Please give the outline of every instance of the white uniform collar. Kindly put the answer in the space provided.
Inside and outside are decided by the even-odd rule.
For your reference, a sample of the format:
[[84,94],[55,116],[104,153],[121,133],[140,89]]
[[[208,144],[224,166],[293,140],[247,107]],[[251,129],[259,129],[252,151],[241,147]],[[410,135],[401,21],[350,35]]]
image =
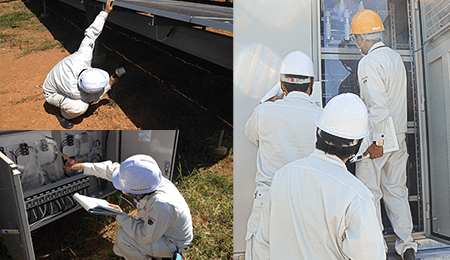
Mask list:
[[376,49],[380,47],[384,47],[386,45],[382,42],[378,42],[376,43],[369,49],[368,54],[375,50]]
[[316,149],[315,149],[311,155],[319,158],[327,160],[329,162],[347,169],[347,168],[344,162],[338,157],[334,155],[328,154],[320,150]]
[[291,92],[282,99],[295,99],[299,98],[300,99],[304,99],[312,103],[314,103],[313,102],[308,94],[304,92],[298,91],[295,91]]

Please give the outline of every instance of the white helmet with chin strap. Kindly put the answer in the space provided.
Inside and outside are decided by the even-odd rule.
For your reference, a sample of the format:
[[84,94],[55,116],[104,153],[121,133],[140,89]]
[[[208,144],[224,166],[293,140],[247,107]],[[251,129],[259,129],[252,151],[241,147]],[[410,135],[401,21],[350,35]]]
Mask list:
[[320,116],[316,120],[316,124],[319,129],[332,135],[342,138],[353,140],[361,139],[369,134],[368,123],[368,116],[367,109],[364,103],[357,95],[350,93],[344,93],[334,97],[328,102]]
[[151,157],[147,155],[138,154],[128,158],[120,164],[120,168],[113,173],[112,177],[112,181],[115,188],[119,190],[127,192],[133,194],[143,194],[152,192],[158,187],[162,180],[162,174],[160,169],[158,165],[155,160]]
[[[307,83],[311,82],[311,78],[314,78],[314,68],[313,63],[310,57],[304,52],[299,50],[295,50],[287,54],[284,58],[281,65],[280,70],[280,77],[281,81],[290,83],[299,84]],[[306,79],[300,79],[287,76],[285,75],[291,75],[304,76],[309,77]]]
[[103,90],[109,83],[110,78],[108,73],[105,71],[101,69],[95,68],[90,68],[85,70],[80,74],[80,76],[78,82],[79,87],[84,91],[88,93],[97,93]]

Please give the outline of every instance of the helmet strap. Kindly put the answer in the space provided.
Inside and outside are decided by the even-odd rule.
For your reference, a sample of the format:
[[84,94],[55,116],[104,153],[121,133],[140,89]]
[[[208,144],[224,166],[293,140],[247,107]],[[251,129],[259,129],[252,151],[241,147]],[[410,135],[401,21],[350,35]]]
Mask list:
[[362,51],[362,47],[365,43],[366,39],[360,35],[358,35],[362,40],[363,38],[363,41],[361,45],[358,45],[357,40],[355,40],[355,43],[361,53],[363,53]]

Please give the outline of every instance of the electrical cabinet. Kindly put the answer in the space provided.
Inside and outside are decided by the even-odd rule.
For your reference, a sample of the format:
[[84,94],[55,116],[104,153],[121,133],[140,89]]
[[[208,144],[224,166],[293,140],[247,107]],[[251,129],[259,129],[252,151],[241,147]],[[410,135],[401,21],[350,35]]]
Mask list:
[[64,160],[59,151],[79,162],[98,162],[110,160],[118,163],[135,154],[146,154],[152,156],[157,162],[164,176],[171,180],[173,172],[173,167],[178,140],[178,131],[78,131],[0,131],[0,196],[5,199],[0,201],[0,226],[2,239],[14,259],[35,259],[33,249],[31,232],[81,208],[72,197],[75,192],[89,196],[101,198],[116,192],[111,182],[91,176],[84,175],[82,170],[76,171],[64,171]]

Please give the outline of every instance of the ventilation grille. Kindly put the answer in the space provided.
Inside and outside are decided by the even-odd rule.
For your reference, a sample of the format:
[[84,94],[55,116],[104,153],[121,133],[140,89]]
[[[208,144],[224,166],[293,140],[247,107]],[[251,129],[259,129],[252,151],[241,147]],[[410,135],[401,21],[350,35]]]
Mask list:
[[425,20],[425,34],[426,40],[432,36],[440,33],[448,29],[450,24],[450,1],[446,0],[427,0],[422,2],[424,6],[425,16],[424,14]]

